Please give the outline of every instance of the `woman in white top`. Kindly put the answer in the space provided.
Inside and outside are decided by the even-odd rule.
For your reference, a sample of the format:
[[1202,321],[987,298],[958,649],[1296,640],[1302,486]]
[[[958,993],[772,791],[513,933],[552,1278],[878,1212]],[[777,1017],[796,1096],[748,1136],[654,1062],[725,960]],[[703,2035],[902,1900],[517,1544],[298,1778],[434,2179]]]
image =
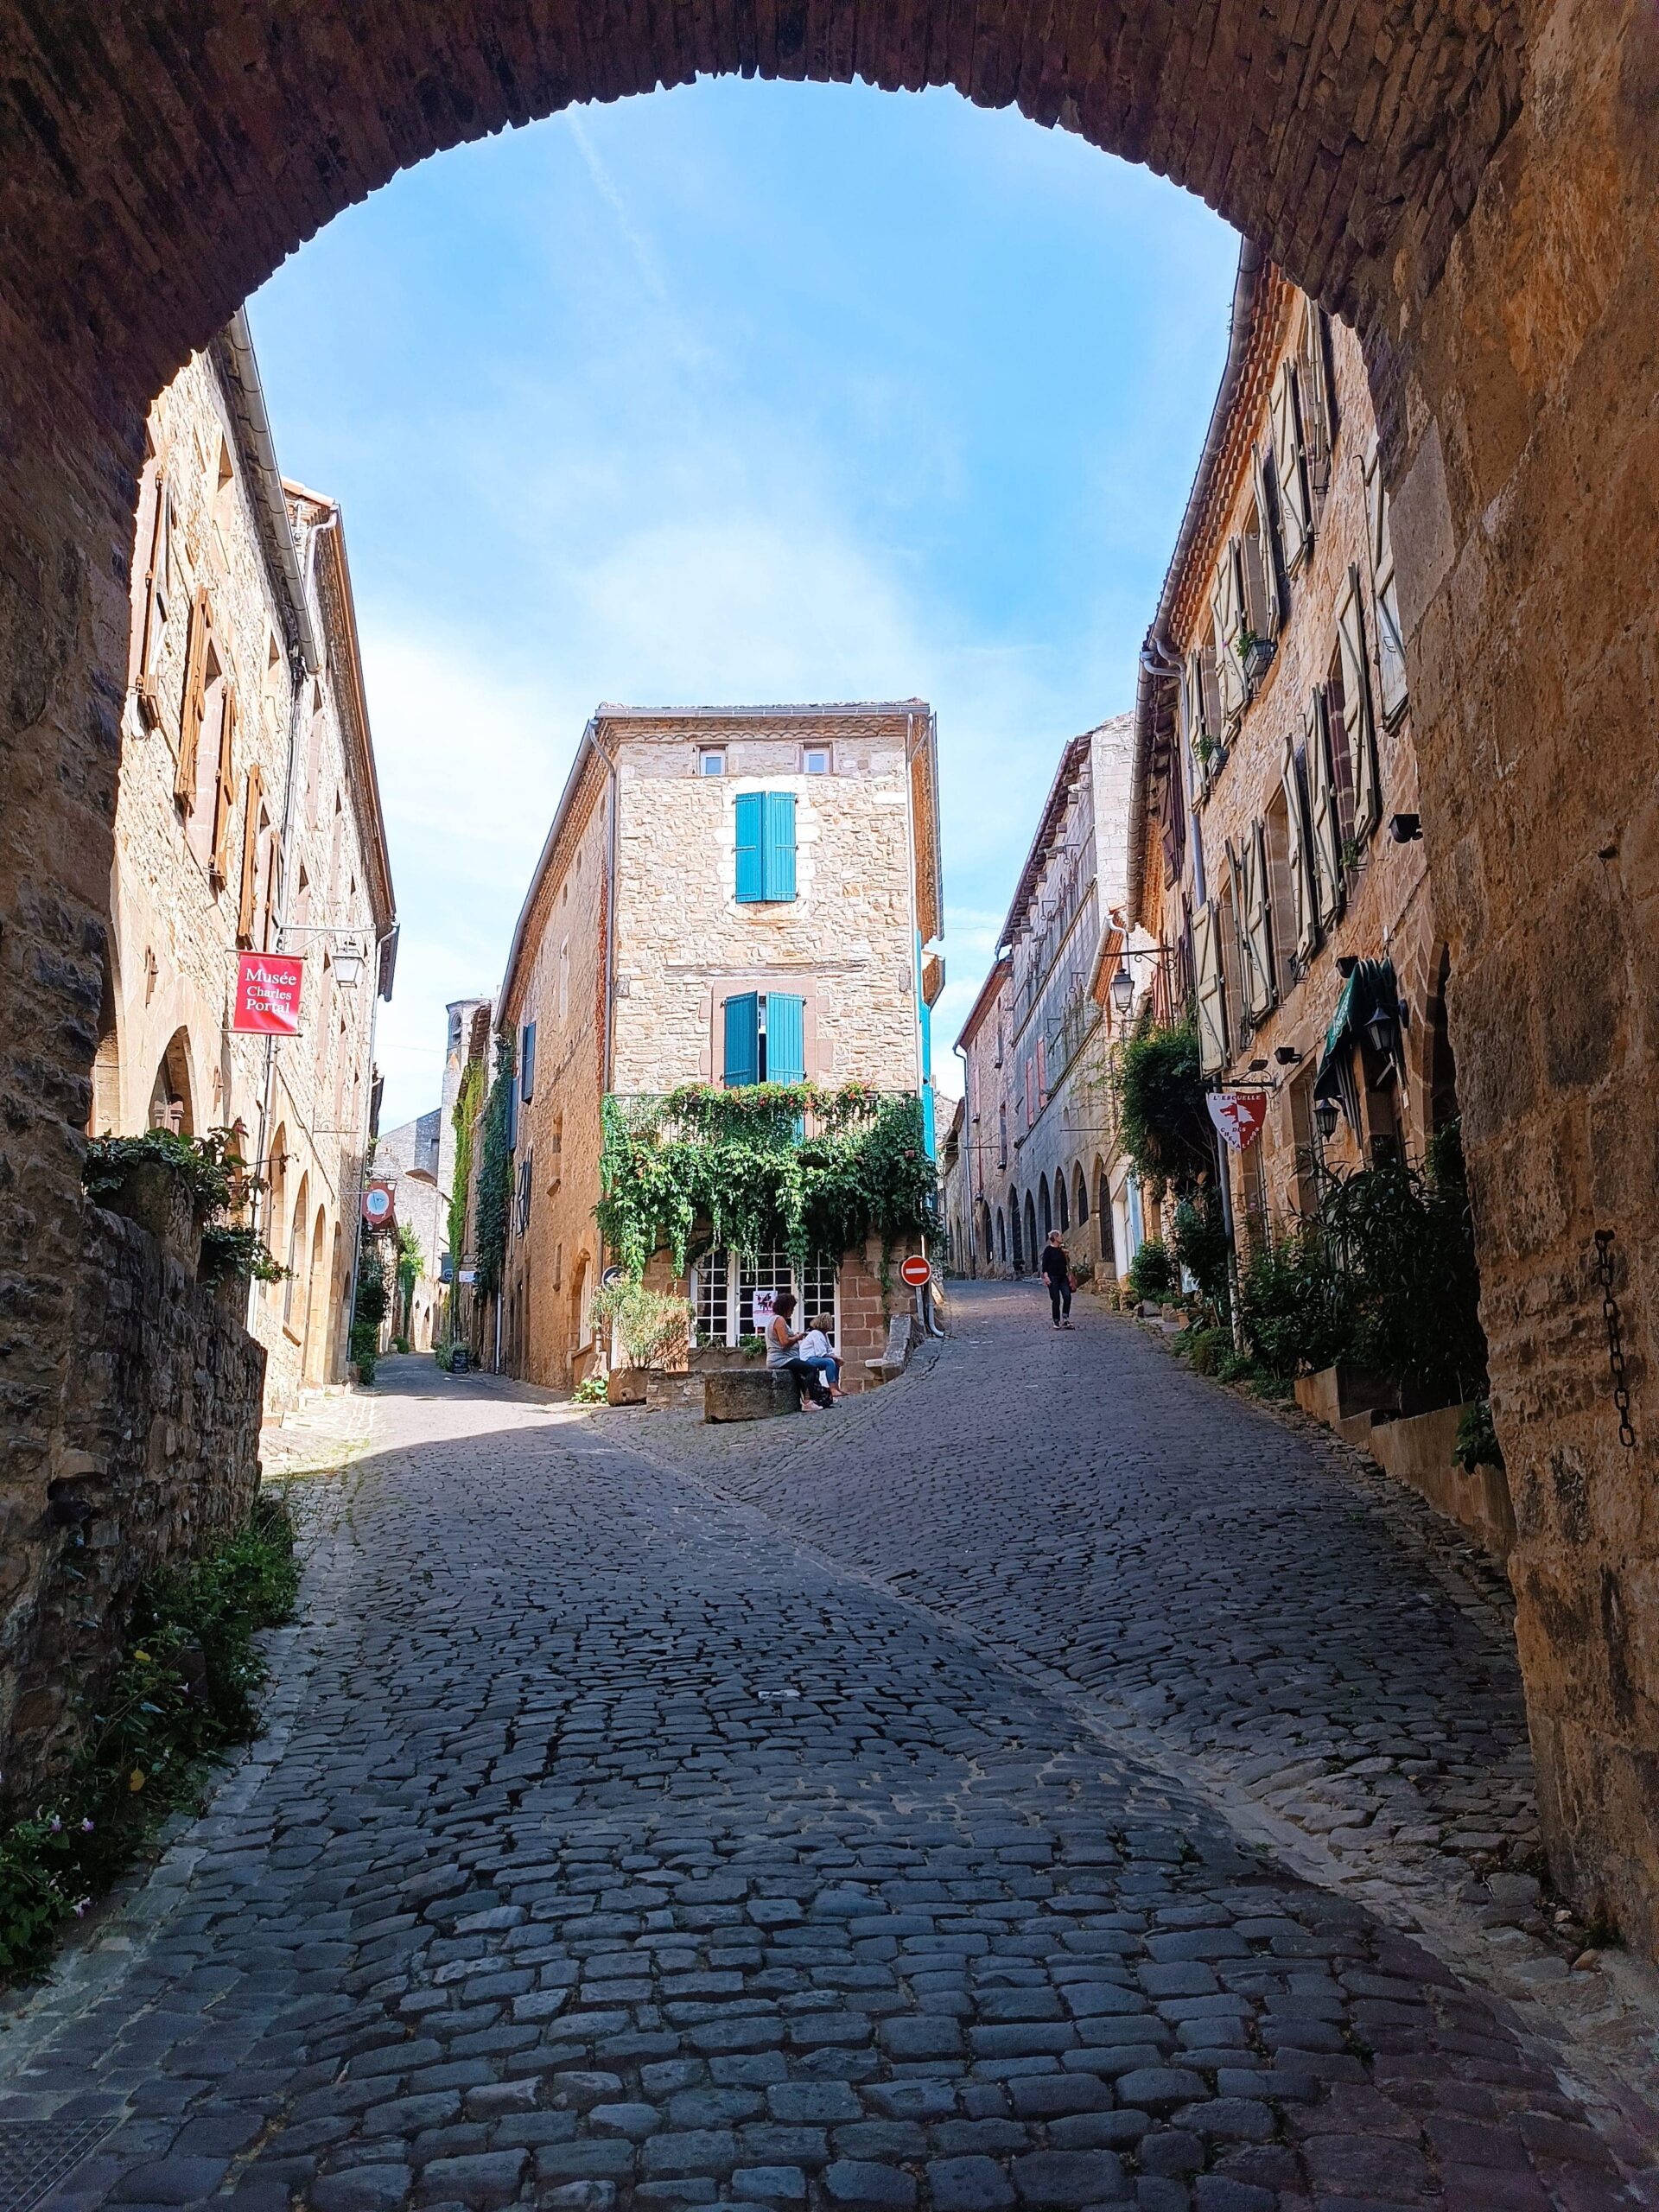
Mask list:
[[832,1396],[839,1396],[840,1361],[830,1341],[829,1332],[833,1328],[833,1316],[826,1313],[808,1317],[808,1327],[799,1342],[799,1357],[804,1363],[815,1368],[823,1375]]
[[789,1326],[798,1304],[793,1293],[785,1290],[777,1294],[765,1334],[768,1369],[791,1372],[797,1384],[803,1408],[809,1404],[822,1408],[833,1402],[818,1370],[798,1356],[802,1339]]

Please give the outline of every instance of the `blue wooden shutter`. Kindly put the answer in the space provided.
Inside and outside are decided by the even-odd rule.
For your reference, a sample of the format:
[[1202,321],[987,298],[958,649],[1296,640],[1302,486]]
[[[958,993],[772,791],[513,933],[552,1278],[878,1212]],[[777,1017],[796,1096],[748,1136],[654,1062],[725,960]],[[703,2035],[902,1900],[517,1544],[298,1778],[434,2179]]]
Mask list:
[[754,1084],[759,1079],[759,995],[752,992],[727,998],[724,1003],[724,1043],[723,1082],[726,1088]]
[[740,902],[751,903],[763,901],[767,896],[764,849],[764,830],[766,817],[766,793],[741,793],[735,800],[736,897]]
[[537,1025],[533,1021],[524,1025],[521,1039],[521,1066],[520,1095],[523,1101],[529,1103],[533,1096]]
[[765,794],[765,899],[772,901],[793,900],[796,896],[796,800],[794,793],[770,792]]
[[518,1086],[515,1081],[510,1081],[506,1103],[506,1119],[505,1139],[507,1147],[510,1153],[516,1148],[518,1114]]
[[766,1001],[766,1081],[777,1084],[795,1084],[805,1081],[804,1029],[804,999],[798,995],[769,991]]

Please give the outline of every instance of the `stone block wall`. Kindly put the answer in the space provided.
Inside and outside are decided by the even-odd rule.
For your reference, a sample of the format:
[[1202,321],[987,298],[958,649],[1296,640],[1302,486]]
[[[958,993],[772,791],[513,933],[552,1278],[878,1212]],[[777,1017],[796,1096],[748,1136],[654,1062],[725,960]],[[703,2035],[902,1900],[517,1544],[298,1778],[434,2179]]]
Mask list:
[[73,1289],[74,1357],[69,1364],[51,1478],[0,1495],[0,1760],[7,1802],[27,1804],[34,1784],[73,1753],[91,1697],[111,1667],[137,1585],[156,1568],[184,1560],[244,1520],[255,1495],[265,1352],[229,1311],[143,1229],[92,1205],[86,1208]]

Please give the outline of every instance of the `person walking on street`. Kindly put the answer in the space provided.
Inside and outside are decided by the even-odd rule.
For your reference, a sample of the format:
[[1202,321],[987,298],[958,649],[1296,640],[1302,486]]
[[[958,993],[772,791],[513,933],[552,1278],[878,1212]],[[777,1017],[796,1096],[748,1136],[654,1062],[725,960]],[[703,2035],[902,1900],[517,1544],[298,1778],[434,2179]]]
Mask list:
[[1053,1322],[1055,1327],[1071,1328],[1071,1313],[1072,1284],[1069,1257],[1063,1245],[1059,1231],[1052,1230],[1050,1234],[1041,1258],[1041,1271],[1048,1288]]

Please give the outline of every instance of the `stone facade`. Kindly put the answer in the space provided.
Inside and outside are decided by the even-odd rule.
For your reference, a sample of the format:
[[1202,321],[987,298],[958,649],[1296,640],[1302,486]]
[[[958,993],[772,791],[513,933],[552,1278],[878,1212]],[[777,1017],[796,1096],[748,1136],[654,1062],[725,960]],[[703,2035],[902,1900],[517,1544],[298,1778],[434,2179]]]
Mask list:
[[[739,709],[652,714],[602,708],[588,728],[519,924],[499,1006],[518,1068],[513,1207],[501,1315],[502,1362],[511,1372],[556,1385],[578,1379],[599,1360],[591,1298],[605,1262],[595,1226],[603,1096],[654,1097],[685,1084],[725,1080],[727,1000],[784,993],[798,1007],[800,1077],[832,1086],[856,1080],[892,1093],[928,1090],[928,1007],[943,985],[943,963],[921,951],[940,931],[932,716],[920,701],[888,707]],[[736,817],[741,795],[777,793],[790,805],[793,887],[787,896],[739,899]],[[847,1258],[837,1292],[831,1268],[801,1286],[809,1303],[839,1302],[849,1383],[880,1348],[880,1253]],[[721,1255],[701,1263],[691,1285],[706,1331],[734,1342],[746,1269]],[[779,1255],[762,1262],[762,1287],[785,1266]]]
[[964,1061],[964,1135],[973,1234],[963,1272],[995,1276],[1032,1272],[1051,1229],[1060,1230],[1073,1261],[1110,1276],[1129,1258],[1112,1233],[1111,1191],[1122,1173],[1114,1133],[1109,1023],[1096,988],[1102,955],[1124,897],[1133,718],[1123,715],[1069,742],[1062,755],[1002,931],[1003,949],[957,1042]]
[[420,1270],[406,1294],[399,1292],[388,1313],[382,1338],[388,1348],[395,1337],[405,1336],[412,1351],[430,1351],[442,1320],[443,1304],[442,1262],[448,1252],[448,1198],[439,1184],[442,1109],[437,1107],[414,1120],[376,1136],[372,1168],[372,1179],[391,1185],[397,1224],[413,1232],[420,1251]]
[[[0,1465],[17,1494],[39,1500],[60,1444],[80,1251],[80,1135],[87,1123],[107,928],[130,555],[147,405],[285,254],[391,175],[441,148],[580,102],[728,72],[958,89],[1067,129],[1198,191],[1363,339],[1393,514],[1425,833],[1455,978],[1449,1010],[1476,1208],[1497,1416],[1518,1502],[1514,1577],[1553,1863],[1584,1906],[1605,1903],[1637,1942],[1659,1948],[1659,1651],[1645,1628],[1659,1545],[1644,1465],[1659,1408],[1659,1184],[1651,1157],[1659,1029],[1649,1011],[1659,931],[1653,508],[1659,493],[1659,430],[1643,404],[1659,338],[1651,211],[1659,201],[1659,16],[1634,0],[1367,0],[1322,11],[1293,0],[1211,0],[1182,12],[1140,0],[1103,12],[906,1],[888,10],[633,11],[596,35],[568,0],[490,16],[449,0],[365,0],[343,44],[337,10],[283,9],[258,22],[229,0],[203,0],[187,51],[130,0],[1,1],[0,415]],[[1637,1446],[1622,1442],[1602,1324],[1596,1230],[1610,1230]]]
[[[280,1414],[303,1389],[343,1375],[348,1294],[371,1095],[372,1008],[378,986],[389,991],[392,901],[340,518],[333,504],[275,479],[245,332],[239,325],[181,370],[150,410],[139,497],[111,895],[111,920],[89,1131],[126,1135],[162,1124],[194,1134],[232,1126],[268,1180],[260,1223],[290,1280],[255,1290],[250,1325],[268,1351],[268,1410]],[[238,948],[291,951],[306,958],[301,1036],[274,1043],[231,1028]],[[334,962],[347,942],[364,957],[360,980],[340,987]]]
[[[1445,1006],[1448,963],[1420,838],[1396,842],[1387,825],[1418,821],[1418,776],[1371,403],[1357,340],[1251,256],[1240,282],[1232,369],[1149,645],[1137,734],[1142,766],[1132,901],[1137,918],[1162,944],[1174,999],[1193,995],[1205,1075],[1237,1090],[1263,1094],[1267,1116],[1258,1141],[1228,1160],[1241,1244],[1283,1235],[1313,1209],[1322,1174],[1348,1173],[1387,1151],[1422,1161],[1430,1135],[1457,1110]],[[1383,1051],[1362,1033],[1344,1039],[1330,1066],[1346,1073],[1333,1135],[1321,1138],[1313,1097],[1327,1034],[1354,960],[1391,963],[1390,994],[1403,1013]]]
[[0,1501],[0,1755],[6,1802],[27,1803],[35,1783],[67,1763],[114,1654],[138,1583],[156,1568],[187,1557],[239,1525],[255,1497],[265,1354],[218,1294],[195,1283],[176,1256],[131,1221],[92,1205],[84,1210],[82,1262],[75,1275],[77,1341],[84,1347],[64,1408],[63,1446],[43,1513],[10,1495]]

